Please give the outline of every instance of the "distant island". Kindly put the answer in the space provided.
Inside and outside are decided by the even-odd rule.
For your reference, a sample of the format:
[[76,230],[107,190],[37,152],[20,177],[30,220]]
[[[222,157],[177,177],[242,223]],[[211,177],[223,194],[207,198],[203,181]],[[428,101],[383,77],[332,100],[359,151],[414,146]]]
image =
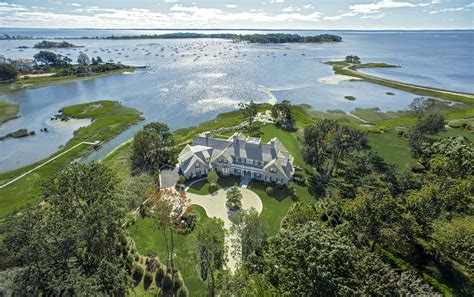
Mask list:
[[34,45],[34,48],[41,49],[60,48],[74,48],[81,47],[65,41],[60,42],[56,42],[43,40],[43,41],[40,42]]
[[[91,39],[198,39],[202,38],[219,39],[231,39],[236,42],[261,43],[317,43],[340,42],[343,40],[340,36],[329,34],[324,34],[313,36],[303,36],[296,34],[285,34],[281,33],[267,34],[255,34],[245,35],[225,33],[210,34],[177,32],[179,33],[158,34],[150,35],[137,35],[115,36],[115,35],[104,37],[97,37]],[[82,39],[89,39],[89,37],[85,37]]]
[[254,43],[319,43],[340,42],[343,40],[340,36],[329,34],[324,34],[313,36],[303,36],[296,34],[282,34],[276,33],[274,34],[259,34],[243,35],[239,35],[233,39],[236,41]]

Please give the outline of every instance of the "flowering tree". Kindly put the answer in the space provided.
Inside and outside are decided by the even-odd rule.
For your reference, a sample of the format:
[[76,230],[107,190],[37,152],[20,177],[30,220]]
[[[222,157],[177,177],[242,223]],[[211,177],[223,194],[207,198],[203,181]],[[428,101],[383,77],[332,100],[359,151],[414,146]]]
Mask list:
[[153,189],[147,193],[147,202],[149,209],[150,216],[156,219],[164,235],[167,258],[167,266],[171,268],[172,283],[174,287],[175,268],[174,267],[174,235],[176,231],[176,225],[180,224],[180,219],[187,206],[189,203],[185,192],[177,192],[173,189],[168,189],[161,188],[157,189]]

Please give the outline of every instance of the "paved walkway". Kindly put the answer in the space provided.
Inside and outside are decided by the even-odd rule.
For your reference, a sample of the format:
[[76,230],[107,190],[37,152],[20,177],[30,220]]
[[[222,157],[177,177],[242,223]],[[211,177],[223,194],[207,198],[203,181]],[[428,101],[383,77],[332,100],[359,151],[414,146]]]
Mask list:
[[2,185],[0,185],[0,189],[2,189],[13,183],[18,180],[31,173],[49,163],[60,157],[65,154],[79,146],[84,144],[89,145],[97,145],[101,142],[98,141],[94,141],[96,142],[82,142],[74,146],[59,154],[39,165],[8,182]]
[[[215,217],[223,220],[225,229],[230,230],[232,223],[229,218],[230,213],[225,205],[226,201],[226,189],[221,189],[212,194],[206,195],[200,195],[187,192],[187,197],[190,201],[190,204],[198,205],[204,208],[208,217]],[[247,210],[253,208],[259,213],[262,213],[263,206],[260,197],[252,191],[245,188],[241,189],[243,195],[242,204],[243,209]],[[236,236],[233,234],[228,234],[225,239],[228,251],[227,252],[227,259],[228,257],[227,266],[232,272],[235,271],[239,259],[234,255],[232,243],[232,238]]]

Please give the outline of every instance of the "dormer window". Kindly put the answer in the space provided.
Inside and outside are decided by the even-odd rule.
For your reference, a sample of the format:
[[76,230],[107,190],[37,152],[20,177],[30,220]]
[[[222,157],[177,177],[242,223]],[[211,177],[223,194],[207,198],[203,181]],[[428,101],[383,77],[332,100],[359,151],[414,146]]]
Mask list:
[[276,173],[277,171],[275,167],[271,167],[270,170],[271,173]]

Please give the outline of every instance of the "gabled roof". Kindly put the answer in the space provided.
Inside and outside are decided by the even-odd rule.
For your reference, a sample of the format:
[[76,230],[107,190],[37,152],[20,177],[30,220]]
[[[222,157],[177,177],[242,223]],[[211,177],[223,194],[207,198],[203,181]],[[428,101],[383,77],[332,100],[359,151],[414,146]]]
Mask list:
[[179,160],[182,171],[186,171],[193,164],[198,160],[205,164],[215,161],[218,157],[223,157],[232,163],[233,157],[261,161],[266,164],[265,168],[274,165],[287,179],[291,174],[293,170],[293,157],[283,145],[276,137],[267,143],[262,143],[260,138],[247,137],[241,133],[236,133],[227,139],[219,139],[210,137],[210,133],[207,132],[194,138],[194,142],[193,146],[187,145],[179,155]]

